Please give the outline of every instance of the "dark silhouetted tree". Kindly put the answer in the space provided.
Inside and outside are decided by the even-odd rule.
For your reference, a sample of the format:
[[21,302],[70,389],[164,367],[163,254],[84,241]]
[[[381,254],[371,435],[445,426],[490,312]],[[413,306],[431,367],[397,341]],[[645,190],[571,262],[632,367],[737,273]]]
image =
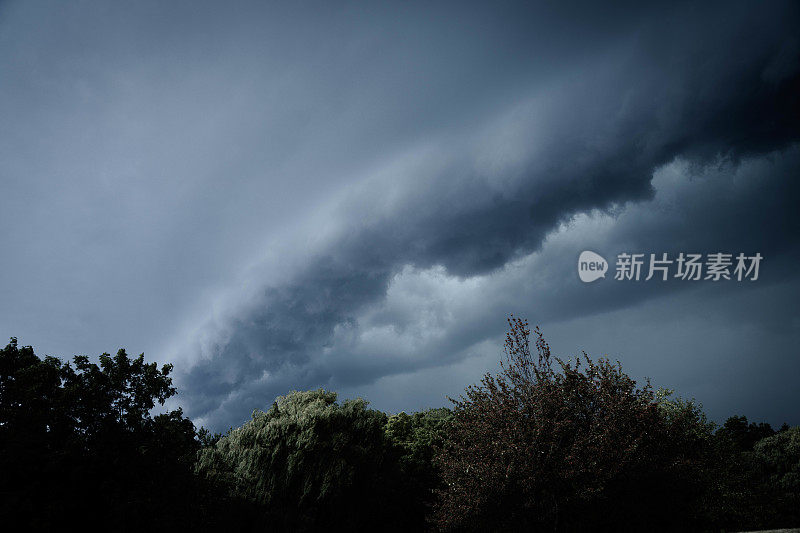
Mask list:
[[762,439],[773,435],[776,433],[768,423],[756,423],[752,422],[748,423],[747,417],[743,416],[733,416],[728,418],[724,424],[717,431],[717,437],[721,439],[727,439],[737,448],[742,451],[748,451],[752,450],[755,444]]
[[159,528],[182,524],[198,513],[191,498],[196,489],[190,469],[199,446],[192,422],[184,417],[180,409],[153,416],[151,410],[176,393],[170,378],[171,364],[158,369],[154,363],[145,363],[143,355],[130,359],[123,349],[114,356],[102,354],[97,365],[84,356],[75,356],[73,365],[52,357],[38,358],[31,347],[20,347],[13,337],[0,353],[0,512],[4,518],[25,525],[25,529],[49,529],[67,527],[74,524],[103,523],[106,530],[137,530],[158,524]]

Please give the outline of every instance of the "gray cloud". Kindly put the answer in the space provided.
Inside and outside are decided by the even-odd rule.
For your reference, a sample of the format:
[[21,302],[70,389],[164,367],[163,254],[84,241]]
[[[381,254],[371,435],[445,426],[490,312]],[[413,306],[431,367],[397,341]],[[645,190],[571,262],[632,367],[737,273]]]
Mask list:
[[[402,188],[378,178],[346,201],[342,235],[334,239],[287,285],[266,289],[263,299],[232,320],[231,335],[185,377],[188,395],[199,389],[210,405],[225,404],[218,416],[204,409],[194,412],[213,422],[245,411],[243,405],[260,404],[286,388],[327,384],[358,385],[385,375],[448,362],[448,356],[433,357],[433,349],[459,351],[495,332],[497,327],[449,333],[461,342],[425,346],[431,357],[411,361],[381,357],[380,353],[359,356],[355,344],[328,357],[322,356],[340,328],[359,329],[359,315],[384,299],[391,279],[407,265],[426,270],[440,264],[447,274],[463,278],[491,274],[510,262],[539,249],[546,235],[575,214],[595,209],[610,212],[626,202],[651,200],[653,172],[678,156],[700,167],[721,161],[735,168],[742,158],[782,149],[798,139],[798,122],[792,115],[797,105],[797,46],[786,19],[751,21],[752,12],[744,9],[709,29],[710,18],[686,19],[685,12],[670,17],[681,24],[676,31],[656,18],[629,29],[626,37],[572,72],[567,69],[548,87],[535,92],[511,110],[522,153],[496,175],[482,168],[469,149],[480,151],[481,136],[449,150],[444,160],[421,169],[422,175],[400,176]],[[761,239],[766,224],[790,230],[798,225],[789,201],[783,201],[777,211],[752,202],[744,215],[756,216],[761,225],[749,223],[751,237]],[[230,375],[229,387],[213,396],[201,376]],[[787,175],[774,186],[785,191],[767,191],[767,199],[798,197]],[[643,296],[606,295],[599,310],[625,305]],[[776,246],[794,246],[780,230],[773,237],[778,244],[759,242],[764,250],[773,251]],[[730,211],[706,228],[724,237]],[[753,245],[746,233],[735,239],[717,240],[715,245]],[[573,308],[562,310],[563,316],[580,315],[573,300]],[[389,204],[381,198],[388,187],[394,192]],[[745,207],[742,197],[730,209]],[[559,316],[557,303],[548,318]],[[791,159],[789,173],[798,168]]]
[[[792,264],[797,259],[798,81],[798,6],[794,3],[614,3],[386,4],[375,6],[246,2],[233,9],[210,2],[112,4],[7,2],[0,5],[0,184],[0,243],[8,251],[0,284],[2,329],[47,353],[100,353],[120,345],[177,363],[181,402],[195,419],[218,428],[235,424],[285,390],[323,385],[372,394],[379,405],[403,406],[400,394],[379,389],[407,382],[414,392],[455,370],[442,391],[485,369],[508,311],[522,312],[555,328],[578,323],[574,337],[606,344],[602,324],[635,317],[639,306],[658,317],[657,302],[674,297],[673,309],[699,308],[736,289],[735,299],[758,293],[760,313],[771,318],[752,326],[760,332],[781,323],[776,349],[797,336],[791,308],[768,287],[794,289]],[[609,257],[627,248],[645,251],[762,251],[769,266],[758,289],[693,288],[678,284],[580,286],[570,267],[579,251],[591,245]],[[731,331],[750,320],[728,305]],[[689,386],[693,380],[668,365],[663,374]],[[647,336],[633,331],[619,345],[647,344]],[[723,356],[716,352],[696,364],[696,373]],[[685,333],[703,347],[698,327]]]

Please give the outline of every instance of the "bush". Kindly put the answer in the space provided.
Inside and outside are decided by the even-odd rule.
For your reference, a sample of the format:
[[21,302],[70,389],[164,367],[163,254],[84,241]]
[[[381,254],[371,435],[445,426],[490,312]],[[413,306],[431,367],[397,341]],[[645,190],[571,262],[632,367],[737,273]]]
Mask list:
[[507,357],[498,376],[486,374],[479,385],[469,386],[460,400],[455,400],[454,419],[450,439],[436,458],[445,484],[436,513],[437,524],[445,530],[640,530],[691,528],[695,515],[694,507],[703,488],[696,478],[710,430],[691,403],[660,404],[648,384],[641,388],[616,365],[605,360],[595,363],[585,356],[573,364],[555,358],[559,371],[553,370],[550,349],[537,328],[535,345],[539,356],[534,361],[529,344],[530,329],[527,322],[511,317],[505,347]]

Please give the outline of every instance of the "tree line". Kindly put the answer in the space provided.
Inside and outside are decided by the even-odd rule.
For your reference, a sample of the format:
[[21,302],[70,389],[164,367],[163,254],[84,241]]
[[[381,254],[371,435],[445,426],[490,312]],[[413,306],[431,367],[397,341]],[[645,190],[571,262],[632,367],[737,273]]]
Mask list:
[[32,530],[98,526],[109,531],[173,530],[306,531],[348,529],[360,531],[678,531],[728,531],[800,526],[800,427],[773,427],[733,415],[721,427],[709,422],[697,402],[676,397],[672,391],[635,383],[617,363],[582,356],[572,362],[554,357],[538,328],[532,331],[526,321],[511,316],[500,371],[469,387],[449,407],[392,415],[373,409],[362,399],[340,401],[334,391],[295,391],[277,398],[266,410],[256,410],[249,421],[220,435],[196,428],[180,409],[153,415],[154,408],[176,394],[170,375],[173,366],[145,362],[143,355],[133,358],[121,349],[114,357],[104,353],[96,364],[81,355],[68,362],[52,357],[39,358],[30,346],[19,346],[15,337],[0,353],[0,520]]

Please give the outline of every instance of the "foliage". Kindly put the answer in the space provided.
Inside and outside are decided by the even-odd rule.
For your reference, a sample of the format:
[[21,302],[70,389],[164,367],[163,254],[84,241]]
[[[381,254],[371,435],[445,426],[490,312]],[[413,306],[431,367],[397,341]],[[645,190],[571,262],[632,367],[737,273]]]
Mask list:
[[399,468],[406,485],[406,494],[404,498],[407,516],[416,516],[415,529],[424,529],[425,519],[436,500],[436,493],[443,488],[440,473],[434,462],[435,451],[445,444],[454,413],[448,408],[438,408],[410,414],[403,412],[389,417],[386,427],[387,436],[399,450]]
[[800,496],[800,427],[793,427],[761,440],[754,445],[754,457],[763,467],[769,483],[774,486]]
[[800,524],[800,427],[793,427],[758,441],[753,447],[753,458],[757,466],[761,480],[761,488],[771,495],[772,512],[775,519],[774,526],[779,527],[793,526]]
[[171,364],[160,367],[120,351],[114,356],[101,354],[96,365],[83,355],[68,363],[52,357],[40,358],[13,339],[0,353],[0,517],[29,531],[101,527],[110,531],[175,530],[293,531],[326,530],[582,531],[587,530],[738,530],[789,527],[800,525],[800,429],[752,423],[742,416],[731,417],[719,428],[707,420],[699,402],[676,397],[672,390],[640,386],[609,360],[592,361],[585,355],[572,363],[553,357],[539,330],[512,316],[500,373],[467,388],[452,410],[444,408],[387,416],[360,399],[338,402],[336,393],[322,390],[291,393],[277,399],[266,412],[256,410],[248,423],[222,434],[196,428],[180,409],[153,415],[152,411],[176,393],[170,377]]
[[768,423],[748,423],[747,417],[743,416],[732,416],[726,420],[724,424],[717,432],[717,438],[727,440],[737,449],[741,451],[748,451],[752,450],[756,443],[762,439],[772,436],[776,433]]
[[360,399],[337,403],[337,393],[317,390],[291,393],[276,400],[267,412],[255,411],[250,421],[221,438],[215,445],[200,452],[197,469],[200,474],[226,488],[229,494],[257,504],[274,527],[287,530],[306,530],[334,527],[385,529],[394,523],[399,528],[405,518],[396,510],[400,506],[396,462],[391,460],[393,447],[384,430],[388,417],[381,412],[368,409],[365,401]]
[[386,435],[398,446],[403,450],[401,459],[406,471],[425,470],[431,470],[434,450],[443,445],[450,424],[453,418],[453,412],[447,408],[437,408],[414,413],[410,415],[404,412],[389,417],[386,426]]
[[730,530],[777,528],[800,525],[800,484],[796,481],[800,476],[800,427],[790,428],[786,426],[776,433],[768,424],[749,423],[744,415],[729,418],[714,436],[714,458],[709,461],[708,470],[718,477],[714,495],[716,505],[712,507],[712,522]]
[[175,393],[170,376],[171,364],[158,369],[154,363],[145,363],[142,355],[132,359],[121,349],[114,358],[107,354],[100,355],[99,365],[92,363],[84,356],[75,356],[73,366],[54,357],[38,358],[30,347],[20,347],[13,337],[10,343],[0,351],[0,469],[3,473],[0,515],[26,525],[26,529],[48,529],[65,526],[74,521],[118,524],[118,529],[137,529],[149,526],[156,517],[164,524],[182,519],[188,512],[189,502],[184,499],[193,489],[189,466],[199,443],[195,440],[194,427],[179,409],[152,417],[150,411]]
[[677,528],[692,512],[692,470],[698,463],[705,431],[694,407],[682,402],[660,407],[648,384],[641,388],[616,365],[604,359],[597,363],[586,357],[573,363],[555,359],[560,369],[554,371],[550,349],[537,328],[535,344],[538,357],[533,359],[528,341],[531,331],[526,321],[511,317],[505,347],[507,358],[499,375],[486,374],[479,385],[468,387],[460,400],[454,400],[455,416],[449,442],[437,458],[446,486],[435,517],[442,529],[467,530],[505,529],[518,530],[584,529],[590,523],[596,529],[630,529]]

